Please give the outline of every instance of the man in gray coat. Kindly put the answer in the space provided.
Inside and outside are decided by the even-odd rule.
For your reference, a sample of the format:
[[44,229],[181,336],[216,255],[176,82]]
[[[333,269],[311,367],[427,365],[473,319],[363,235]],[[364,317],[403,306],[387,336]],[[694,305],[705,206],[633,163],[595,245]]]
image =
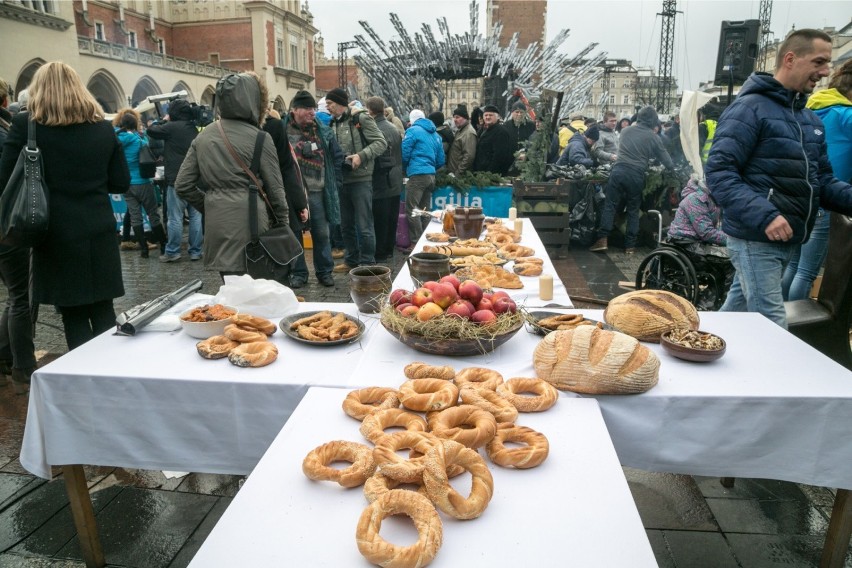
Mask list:
[[373,205],[374,228],[376,236],[376,249],[375,258],[376,262],[388,262],[392,260],[396,236],[400,199],[403,183],[401,137],[395,126],[385,118],[384,101],[381,97],[371,97],[365,102],[368,112],[387,141],[387,149],[375,162],[372,181],[373,185]]
[[341,214],[341,226],[345,247],[344,262],[334,268],[334,272],[345,273],[357,266],[374,264],[376,245],[372,206],[372,177],[375,160],[385,152],[387,142],[371,116],[367,112],[348,108],[348,93],[337,87],[326,94],[327,109],[332,116],[331,126],[345,155],[343,178],[343,186],[339,193]]
[[598,164],[602,165],[615,162],[617,158],[618,148],[618,135],[615,131],[617,120],[615,113],[611,111],[606,111],[604,115],[603,121],[598,124],[599,138],[597,142],[592,149],[593,155],[596,159]]
[[453,120],[457,130],[453,142],[450,147],[447,158],[447,170],[454,175],[458,176],[471,169],[476,155],[477,138],[476,133],[470,123],[470,119],[466,106],[461,106],[453,111]]

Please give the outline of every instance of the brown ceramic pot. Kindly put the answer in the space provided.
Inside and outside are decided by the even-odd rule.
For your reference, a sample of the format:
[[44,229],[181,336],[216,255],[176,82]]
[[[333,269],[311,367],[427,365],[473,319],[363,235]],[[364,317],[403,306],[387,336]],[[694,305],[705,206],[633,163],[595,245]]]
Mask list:
[[408,266],[412,281],[416,287],[421,287],[424,282],[432,280],[437,281],[451,273],[449,262],[450,257],[446,254],[419,252],[411,255],[406,261]]
[[363,266],[354,268],[349,272],[350,282],[350,295],[361,313],[377,313],[380,309],[380,297],[389,294],[391,287],[391,272],[389,267],[376,265],[374,266]]

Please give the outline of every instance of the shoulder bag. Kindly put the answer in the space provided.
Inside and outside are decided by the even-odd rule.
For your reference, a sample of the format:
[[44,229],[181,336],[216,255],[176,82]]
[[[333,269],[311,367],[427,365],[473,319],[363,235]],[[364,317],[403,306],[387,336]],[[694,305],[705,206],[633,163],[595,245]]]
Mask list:
[[140,147],[138,158],[140,177],[149,179],[155,177],[158,160],[151,149],[147,144],[142,144]]
[[[236,162],[249,175],[249,223],[251,238],[245,249],[246,271],[252,278],[273,280],[287,285],[291,264],[304,250],[288,225],[279,222],[273,210],[259,178],[260,162],[265,131],[259,131],[256,139],[251,168],[247,168],[230,143],[219,120],[217,125],[227,148]],[[262,197],[267,207],[267,212],[272,221],[271,228],[261,235],[259,234],[257,214],[257,195]]]
[[44,180],[44,170],[42,156],[36,144],[35,123],[31,118],[28,123],[28,143],[23,147],[7,184],[0,198],[0,243],[13,246],[32,247],[41,243],[47,235],[49,220],[48,189]]

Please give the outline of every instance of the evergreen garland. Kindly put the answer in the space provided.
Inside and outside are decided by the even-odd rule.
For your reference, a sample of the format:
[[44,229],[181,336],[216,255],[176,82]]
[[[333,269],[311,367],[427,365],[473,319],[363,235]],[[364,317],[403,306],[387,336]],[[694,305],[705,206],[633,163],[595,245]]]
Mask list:
[[525,160],[520,162],[521,179],[526,182],[540,182],[544,180],[547,165],[546,160],[550,147],[553,131],[551,125],[551,114],[550,116],[548,105],[543,105],[542,113],[541,117],[543,121],[541,128],[537,130],[526,144],[525,156]]
[[457,176],[450,175],[445,171],[439,171],[436,176],[435,187],[451,187],[455,190],[464,195],[473,187],[479,188],[506,185],[510,183],[510,181],[495,173],[483,171],[475,172],[471,171],[467,171]]

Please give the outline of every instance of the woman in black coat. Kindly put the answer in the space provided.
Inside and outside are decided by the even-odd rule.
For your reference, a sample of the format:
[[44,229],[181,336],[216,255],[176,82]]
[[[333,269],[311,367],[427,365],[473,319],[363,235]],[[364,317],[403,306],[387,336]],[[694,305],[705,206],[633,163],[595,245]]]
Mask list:
[[26,144],[28,119],[32,117],[36,124],[36,142],[43,156],[45,182],[49,192],[49,229],[45,240],[33,250],[33,302],[57,306],[61,314],[68,348],[73,349],[115,325],[113,299],[124,294],[120,258],[109,194],[127,192],[130,176],[123,152],[112,127],[104,118],[103,110],[71,67],[61,62],[48,62],[37,71],[29,87],[28,112],[16,115],[12,123],[0,162],[0,188],[5,188],[21,149]]

